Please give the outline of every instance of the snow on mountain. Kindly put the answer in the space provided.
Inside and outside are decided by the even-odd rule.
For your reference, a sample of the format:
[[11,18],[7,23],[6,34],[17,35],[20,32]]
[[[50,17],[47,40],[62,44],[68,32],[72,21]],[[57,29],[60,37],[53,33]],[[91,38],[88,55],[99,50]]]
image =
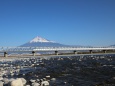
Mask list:
[[30,43],[41,42],[52,42],[54,41],[50,41],[38,36],[36,37],[30,41]]

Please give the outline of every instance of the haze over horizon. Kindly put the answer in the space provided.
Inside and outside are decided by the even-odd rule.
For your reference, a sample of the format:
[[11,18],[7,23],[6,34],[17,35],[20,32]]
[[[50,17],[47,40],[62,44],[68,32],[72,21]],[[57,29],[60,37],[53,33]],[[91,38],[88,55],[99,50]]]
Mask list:
[[29,41],[35,37],[38,36],[42,37],[49,40],[57,42],[63,44],[70,45],[97,46],[105,46],[114,45],[115,43],[115,38],[114,40],[115,34],[115,0],[0,0],[0,46],[18,46],[23,44]]

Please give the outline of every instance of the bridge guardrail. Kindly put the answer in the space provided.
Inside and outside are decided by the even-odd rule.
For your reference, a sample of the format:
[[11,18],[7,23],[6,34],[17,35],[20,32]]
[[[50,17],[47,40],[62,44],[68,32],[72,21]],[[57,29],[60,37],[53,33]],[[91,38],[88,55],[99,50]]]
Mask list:
[[48,51],[53,50],[51,51],[58,50],[115,50],[115,47],[0,47],[0,51],[2,52],[3,51],[31,51],[35,50],[36,51],[41,51],[39,50],[45,51],[46,49],[46,51],[50,50]]

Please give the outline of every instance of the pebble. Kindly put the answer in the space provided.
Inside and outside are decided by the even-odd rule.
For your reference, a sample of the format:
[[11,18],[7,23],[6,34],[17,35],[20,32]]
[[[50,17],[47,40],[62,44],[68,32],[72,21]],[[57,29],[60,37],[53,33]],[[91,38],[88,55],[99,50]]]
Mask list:
[[31,86],[40,86],[40,84],[35,82],[31,84],[33,85]]
[[54,81],[57,79],[55,78],[50,79],[53,81]]
[[31,78],[30,82],[33,83],[37,80],[32,80]]
[[49,86],[49,82],[47,81],[43,81],[42,83],[41,81],[41,86]]

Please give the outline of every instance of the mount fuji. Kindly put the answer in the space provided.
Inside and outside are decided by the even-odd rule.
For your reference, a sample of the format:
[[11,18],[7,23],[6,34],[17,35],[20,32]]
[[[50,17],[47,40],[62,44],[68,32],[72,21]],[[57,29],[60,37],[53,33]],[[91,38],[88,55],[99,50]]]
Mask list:
[[20,46],[21,47],[69,47],[69,45],[65,45],[63,44],[57,43],[53,41],[48,40],[44,38],[38,36],[34,38],[30,41]]

